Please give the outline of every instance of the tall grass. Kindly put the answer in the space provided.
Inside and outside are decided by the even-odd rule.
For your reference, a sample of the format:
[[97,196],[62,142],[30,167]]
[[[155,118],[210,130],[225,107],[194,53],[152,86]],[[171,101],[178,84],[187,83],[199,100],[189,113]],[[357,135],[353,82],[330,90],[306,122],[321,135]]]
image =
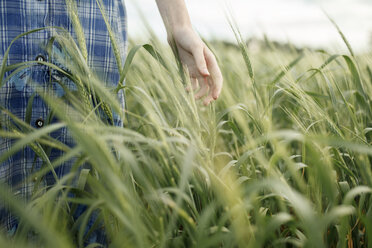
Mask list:
[[[0,242],[7,247],[83,247],[84,239],[88,236],[84,231],[89,216],[94,212],[99,212],[97,223],[91,228],[105,228],[111,247],[372,247],[372,197],[371,150],[372,126],[370,110],[372,86],[370,65],[371,57],[367,55],[358,56],[334,55],[308,50],[301,52],[273,49],[250,52],[236,32],[239,46],[231,47],[219,42],[209,44],[218,57],[225,82],[221,98],[208,107],[204,107],[183,90],[188,77],[179,69],[170,49],[153,38],[154,43],[139,46],[132,41],[126,64],[121,67],[121,83],[126,78],[126,85],[118,84],[126,93],[127,107],[124,128],[113,126],[103,120],[99,107],[106,103],[108,108],[120,114],[120,107],[114,96],[115,90],[105,88],[86,63],[82,42],[78,45],[64,34],[56,37],[73,61],[67,65],[70,73],[62,71],[83,89],[90,89],[95,95],[88,99],[94,102],[81,104],[82,97],[69,94],[67,101],[39,91],[61,122],[36,130],[1,107],[1,111],[18,123],[17,127],[7,127],[0,131],[0,137],[17,139],[16,143],[9,152],[0,155],[0,162],[29,144],[49,166],[31,176],[40,178],[72,157],[77,158],[74,168],[50,189],[37,189],[31,201],[25,203],[14,196],[4,184],[0,189],[0,198],[21,221],[20,227],[13,238],[1,233]],[[76,143],[76,147],[67,147],[47,135],[65,126],[68,127]],[[47,146],[65,151],[64,156],[52,161],[44,154]],[[76,221],[72,217],[75,204],[85,204],[89,207]],[[5,71],[33,65],[29,63],[6,66],[6,57],[2,63],[1,76]],[[30,242],[30,230],[37,234]],[[88,164],[91,169],[82,169],[82,164]],[[38,61],[58,70],[57,66]]]

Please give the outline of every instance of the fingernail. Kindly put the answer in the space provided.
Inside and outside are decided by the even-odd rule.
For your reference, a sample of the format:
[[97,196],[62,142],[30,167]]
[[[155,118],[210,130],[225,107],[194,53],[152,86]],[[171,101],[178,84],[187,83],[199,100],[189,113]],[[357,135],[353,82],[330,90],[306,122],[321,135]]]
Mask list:
[[208,75],[209,77],[210,74],[207,68],[203,68],[202,71],[202,72],[204,75]]

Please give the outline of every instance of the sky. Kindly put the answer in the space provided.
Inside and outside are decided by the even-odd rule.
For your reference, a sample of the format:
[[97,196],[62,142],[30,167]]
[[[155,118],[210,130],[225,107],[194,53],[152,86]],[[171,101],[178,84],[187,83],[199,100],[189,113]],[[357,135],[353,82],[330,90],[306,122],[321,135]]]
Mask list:
[[[337,51],[345,51],[345,46],[335,28],[327,18],[323,11],[327,12],[337,23],[355,50],[360,51],[365,51],[372,45],[372,0],[185,0],[194,28],[204,37],[222,39],[233,41],[234,37],[226,18],[226,10],[230,9],[244,38],[254,37],[262,38],[265,33],[271,40],[284,41],[289,41],[299,46],[305,45],[316,48],[327,48]],[[144,36],[145,32],[142,24],[142,20],[135,5],[140,6],[141,11],[151,27],[164,41],[166,34],[154,0],[126,0],[129,35],[134,38]]]

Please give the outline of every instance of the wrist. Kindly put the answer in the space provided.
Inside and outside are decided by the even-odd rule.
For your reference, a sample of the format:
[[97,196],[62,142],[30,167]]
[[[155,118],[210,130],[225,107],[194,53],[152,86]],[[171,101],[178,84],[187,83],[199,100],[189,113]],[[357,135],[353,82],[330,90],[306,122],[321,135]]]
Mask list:
[[179,30],[188,29],[192,29],[191,21],[185,4],[184,0],[156,0],[159,10],[166,28],[167,32],[170,37]]
[[176,42],[180,39],[187,37],[192,37],[195,33],[195,32],[191,25],[178,25],[180,26],[176,26],[171,29],[167,30],[167,37],[168,43],[171,43],[174,39]]
[[177,36],[177,34],[182,33],[192,32],[193,30],[191,23],[187,22],[178,22],[176,23],[170,23],[166,28],[168,38],[170,38],[174,36]]

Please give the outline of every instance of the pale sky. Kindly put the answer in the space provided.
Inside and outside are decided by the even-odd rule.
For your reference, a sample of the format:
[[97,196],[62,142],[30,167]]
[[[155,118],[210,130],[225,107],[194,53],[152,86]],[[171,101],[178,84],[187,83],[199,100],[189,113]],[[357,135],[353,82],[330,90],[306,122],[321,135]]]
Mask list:
[[[264,32],[271,40],[290,41],[297,45],[308,45],[314,47],[331,47],[336,51],[345,49],[341,39],[336,30],[323,13],[322,8],[336,21],[355,50],[364,51],[368,48],[368,44],[372,42],[372,0],[185,0],[195,29],[203,36],[207,38],[218,38],[230,40],[235,39],[225,16],[226,8],[229,6],[244,38],[254,37],[262,38]],[[137,3],[151,27],[157,34],[165,40],[166,34],[154,0],[126,0],[128,15],[129,35],[134,38],[145,34],[141,24],[141,20],[133,3]]]

